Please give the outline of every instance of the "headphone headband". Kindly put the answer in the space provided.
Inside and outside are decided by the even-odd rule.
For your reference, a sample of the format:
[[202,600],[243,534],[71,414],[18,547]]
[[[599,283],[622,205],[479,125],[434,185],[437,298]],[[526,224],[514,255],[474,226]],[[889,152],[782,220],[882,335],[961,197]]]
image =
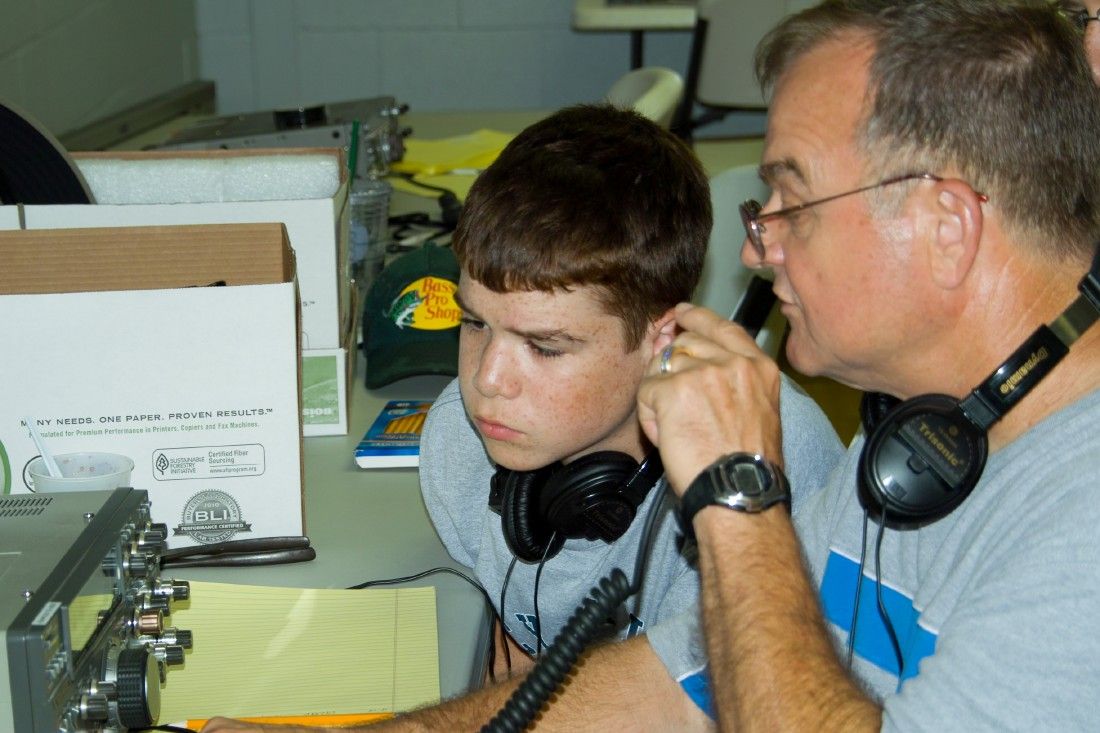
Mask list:
[[1004,415],[1058,364],[1068,354],[1069,348],[1100,316],[1100,248],[1098,248],[1089,271],[1081,280],[1078,287],[1081,294],[1056,318],[1048,325],[1041,326],[973,391],[961,403],[962,410],[977,427],[986,430]]

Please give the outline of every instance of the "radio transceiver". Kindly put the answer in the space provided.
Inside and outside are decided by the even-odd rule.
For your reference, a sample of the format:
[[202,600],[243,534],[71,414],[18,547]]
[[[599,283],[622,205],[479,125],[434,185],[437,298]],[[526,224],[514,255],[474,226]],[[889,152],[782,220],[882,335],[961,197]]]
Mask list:
[[159,715],[160,691],[170,667],[184,662],[184,649],[191,646],[191,632],[165,625],[173,602],[190,597],[187,582],[160,579],[160,557],[166,549],[167,526],[151,522],[147,491],[124,488],[114,490],[0,496],[0,731],[26,733],[117,732],[154,725]]
[[400,128],[400,117],[407,109],[407,105],[399,104],[392,95],[330,103],[307,107],[233,115],[204,120],[178,132],[158,147],[170,149],[225,149],[303,147],[352,147],[353,131],[357,130],[359,151],[354,175],[367,178],[373,167],[388,168],[389,164],[402,159],[404,152],[403,138],[409,132]]

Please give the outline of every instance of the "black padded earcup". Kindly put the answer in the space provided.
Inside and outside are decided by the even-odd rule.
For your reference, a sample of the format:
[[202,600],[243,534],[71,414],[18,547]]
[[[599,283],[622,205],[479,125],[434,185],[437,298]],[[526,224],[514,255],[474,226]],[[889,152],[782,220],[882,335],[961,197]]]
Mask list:
[[538,562],[545,556],[550,557],[557,554],[566,538],[560,533],[554,538],[553,547],[547,547],[555,533],[538,510],[539,497],[548,478],[561,464],[555,464],[535,471],[511,471],[501,467],[494,478],[499,484],[502,531],[506,542],[515,556],[526,562]]
[[586,455],[560,467],[549,477],[540,497],[539,511],[549,525],[565,537],[614,542],[626,532],[634,518],[637,507],[631,499],[622,492],[622,488],[638,469],[638,463],[627,454],[611,451],[603,451]]
[[862,426],[866,435],[870,435],[888,413],[901,402],[898,398],[883,393],[873,392],[866,392],[861,397],[859,411]]
[[871,517],[884,520],[887,525],[899,529],[920,527],[944,517],[962,503],[978,482],[986,461],[988,444],[986,432],[971,422],[962,411],[957,400],[951,396],[931,394],[913,398],[899,404],[882,416],[867,437],[860,455],[858,477],[859,500]]

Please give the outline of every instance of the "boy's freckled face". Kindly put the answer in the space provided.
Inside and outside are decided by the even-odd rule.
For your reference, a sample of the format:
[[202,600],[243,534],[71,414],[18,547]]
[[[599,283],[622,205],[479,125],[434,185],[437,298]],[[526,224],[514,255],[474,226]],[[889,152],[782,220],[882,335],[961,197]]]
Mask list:
[[646,338],[638,348],[626,352],[621,320],[605,312],[589,287],[554,292],[528,291],[495,293],[463,273],[459,286],[459,298],[465,314],[460,340],[459,379],[466,411],[481,436],[489,454],[496,463],[517,470],[529,470],[598,450],[620,450],[641,458],[640,432],[635,415],[635,395],[651,355]]

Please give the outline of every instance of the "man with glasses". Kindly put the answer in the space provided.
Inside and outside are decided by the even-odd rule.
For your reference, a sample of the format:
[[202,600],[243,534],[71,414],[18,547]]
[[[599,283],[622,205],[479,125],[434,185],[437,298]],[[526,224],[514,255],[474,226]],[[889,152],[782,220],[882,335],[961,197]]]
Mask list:
[[1095,78],[1100,84],[1100,0],[1061,0],[1056,5],[1084,36],[1084,46]]
[[851,444],[846,461],[788,513],[783,489],[777,368],[736,328],[704,309],[680,305],[676,315],[682,330],[665,365],[655,360],[639,394],[639,419],[660,451],[687,530],[697,536],[710,681],[721,727],[733,730],[1084,730],[1100,721],[1100,500],[1100,326],[1089,328],[1100,309],[1100,262],[1093,262],[1100,233],[1100,99],[1073,27],[1047,3],[1023,0],[832,0],[783,21],[757,49],[757,75],[772,94],[761,175],[773,190],[769,201],[745,203],[744,263],[774,270],[774,289],[791,329],[785,350],[792,366],[879,394],[865,401],[865,429]]

